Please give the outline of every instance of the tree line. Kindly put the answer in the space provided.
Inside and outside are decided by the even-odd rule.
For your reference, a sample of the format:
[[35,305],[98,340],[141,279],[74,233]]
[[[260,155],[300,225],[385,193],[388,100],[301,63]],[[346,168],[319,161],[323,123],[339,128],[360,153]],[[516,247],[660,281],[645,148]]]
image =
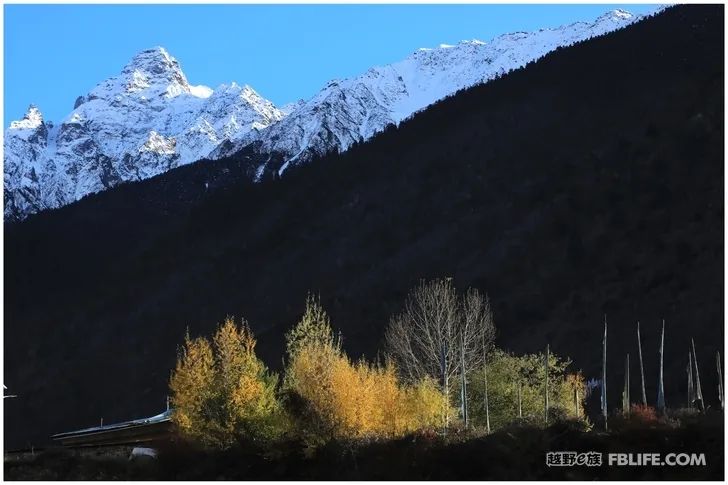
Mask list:
[[585,381],[580,372],[568,373],[571,361],[548,352],[517,356],[494,347],[495,325],[488,297],[472,287],[460,295],[449,278],[422,282],[409,293],[400,312],[390,318],[381,359],[374,361],[352,360],[342,348],[342,336],[334,332],[329,317],[318,298],[309,295],[302,318],[287,332],[283,375],[272,373],[255,353],[256,340],[246,320],[236,321],[228,316],[211,338],[186,335],[170,380],[173,420],[181,435],[204,446],[223,448],[250,441],[267,442],[296,437],[314,445],[331,440],[392,439],[419,432],[447,433],[454,428],[488,433],[519,421],[539,425],[562,419],[584,420]]

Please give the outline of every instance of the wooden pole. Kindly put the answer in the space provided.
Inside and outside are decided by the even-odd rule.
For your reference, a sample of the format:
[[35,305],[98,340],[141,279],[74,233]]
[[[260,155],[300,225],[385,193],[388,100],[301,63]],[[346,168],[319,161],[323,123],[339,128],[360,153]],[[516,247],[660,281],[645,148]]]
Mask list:
[[724,393],[722,377],[722,369],[721,364],[720,353],[719,350],[716,354],[717,371],[718,377],[718,395],[720,403],[721,410],[724,410]]
[[659,353],[659,375],[658,388],[657,405],[657,409],[659,413],[664,414],[665,410],[664,385],[663,375],[664,349],[664,318],[662,327],[660,348]]
[[607,398],[606,391],[607,393],[606,382],[606,371],[607,349],[607,326],[606,313],[604,319],[604,327],[603,348],[602,371],[601,394],[601,409],[604,422],[604,428],[606,432],[608,430],[607,417]]
[[630,389],[629,360],[629,355],[627,352],[625,363],[625,373],[623,395],[623,407],[622,411],[625,416],[628,416],[630,413],[630,397],[629,393]]
[[637,325],[637,331],[638,347],[640,368],[641,380],[642,403],[645,407],[647,404],[645,385],[645,379],[643,362],[642,351],[641,339],[640,332],[640,324],[638,320]]
[[547,344],[546,348],[544,364],[545,374],[545,385],[544,400],[545,398],[544,405],[544,409],[545,423],[548,424],[549,399],[548,393],[549,391],[548,384],[549,362],[549,345]]
[[705,408],[702,394],[700,378],[699,373],[698,362],[693,338],[691,339],[693,355],[693,360],[695,368],[696,391],[696,398],[698,401],[701,411],[704,412]]
[[694,386],[693,375],[692,368],[693,370],[692,357],[692,353],[689,349],[689,357],[687,370],[688,388],[688,408],[692,408],[695,399],[694,394]]

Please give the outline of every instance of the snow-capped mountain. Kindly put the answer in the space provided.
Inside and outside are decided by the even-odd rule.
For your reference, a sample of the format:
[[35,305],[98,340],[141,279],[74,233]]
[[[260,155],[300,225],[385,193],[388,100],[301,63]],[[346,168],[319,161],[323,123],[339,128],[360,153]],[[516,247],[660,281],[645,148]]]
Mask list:
[[283,118],[283,113],[248,86],[223,85],[214,90],[207,87],[190,85],[176,60],[161,47],[140,52],[123,69],[119,75],[103,81],[87,94],[77,99],[73,111],[57,125],[44,121],[39,109],[31,105],[23,120],[13,122],[5,133],[4,150],[5,218],[21,218],[30,213],[67,204],[88,194],[104,190],[125,181],[145,179],[181,165],[203,158],[221,142],[249,131],[262,129]]
[[44,121],[40,111],[32,105],[22,121],[13,121],[5,133],[5,218],[21,218],[45,208],[58,207],[126,181],[144,179],[196,160],[227,156],[247,148],[258,154],[253,170],[256,178],[283,173],[289,166],[332,151],[344,151],[357,141],[364,141],[391,124],[398,123],[431,104],[464,88],[488,81],[539,58],[557,48],[616,30],[637,21],[639,17],[622,10],[613,10],[590,22],[580,22],[554,29],[504,34],[486,43],[476,40],[418,50],[400,62],[371,69],[356,78],[330,81],[316,96],[277,108],[247,86],[223,85],[214,90],[189,84],[177,61],[161,47],[141,52],[116,77],[110,78],[76,101],[75,109],[58,125]]
[[[332,151],[344,151],[357,141],[365,140],[388,125],[398,123],[431,104],[464,88],[488,81],[539,58],[559,47],[566,46],[616,30],[637,21],[640,17],[623,10],[613,10],[599,17],[593,22],[580,22],[554,29],[544,29],[534,32],[519,32],[502,35],[488,42],[476,40],[463,41],[456,45],[441,45],[436,48],[421,48],[402,61],[371,69],[356,78],[331,81],[310,100],[298,103],[283,120],[260,132],[246,134],[233,144],[223,144],[212,154],[214,158],[232,154],[254,141],[262,142],[255,147],[263,154],[261,165],[256,171],[259,176],[272,170],[282,173],[291,164],[304,162],[314,156]],[[282,156],[270,158],[270,168],[265,155],[275,153]]]

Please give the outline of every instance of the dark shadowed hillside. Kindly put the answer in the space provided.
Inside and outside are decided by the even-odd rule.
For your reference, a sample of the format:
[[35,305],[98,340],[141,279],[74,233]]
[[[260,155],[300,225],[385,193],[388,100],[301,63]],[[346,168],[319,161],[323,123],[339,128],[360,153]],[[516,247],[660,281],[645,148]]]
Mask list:
[[280,364],[284,331],[298,319],[308,290],[319,293],[350,353],[375,356],[388,318],[419,278],[452,276],[459,287],[474,286],[489,293],[494,306],[499,346],[519,352],[535,352],[549,343],[555,352],[570,356],[589,378],[599,374],[603,314],[610,321],[610,399],[617,408],[626,351],[636,356],[635,321],[642,321],[648,400],[656,396],[658,331],[662,317],[666,320],[666,389],[668,405],[682,405],[689,337],[694,336],[706,401],[716,404],[715,350],[723,351],[723,139],[724,125],[723,6],[679,6],[627,29],[565,49],[491,83],[457,94],[361,146],[293,170],[281,179],[254,185],[239,182],[248,166],[244,155],[216,162],[200,162],[141,183],[130,184],[5,228],[5,384],[20,398],[5,400],[5,446],[39,444],[54,432],[156,413],[162,408],[176,348],[188,325],[192,334],[207,333],[228,314],[247,317],[258,336],[262,355],[273,367]]

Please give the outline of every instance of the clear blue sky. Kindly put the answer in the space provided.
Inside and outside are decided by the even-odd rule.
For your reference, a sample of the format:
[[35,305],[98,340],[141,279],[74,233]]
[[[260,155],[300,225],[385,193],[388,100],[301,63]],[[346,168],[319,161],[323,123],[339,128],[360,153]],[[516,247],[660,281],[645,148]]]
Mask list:
[[30,102],[38,105],[47,120],[60,120],[71,111],[76,97],[87,92],[103,79],[117,74],[137,51],[158,45],[164,46],[180,62],[189,82],[213,87],[233,81],[249,84],[261,94],[279,105],[315,94],[330,79],[357,75],[372,66],[400,60],[419,47],[430,47],[472,38],[487,40],[501,33],[550,27],[581,20],[592,20],[604,12],[617,7],[640,13],[653,10],[649,5],[234,5],[4,5],[4,128],[11,120],[21,118]]

